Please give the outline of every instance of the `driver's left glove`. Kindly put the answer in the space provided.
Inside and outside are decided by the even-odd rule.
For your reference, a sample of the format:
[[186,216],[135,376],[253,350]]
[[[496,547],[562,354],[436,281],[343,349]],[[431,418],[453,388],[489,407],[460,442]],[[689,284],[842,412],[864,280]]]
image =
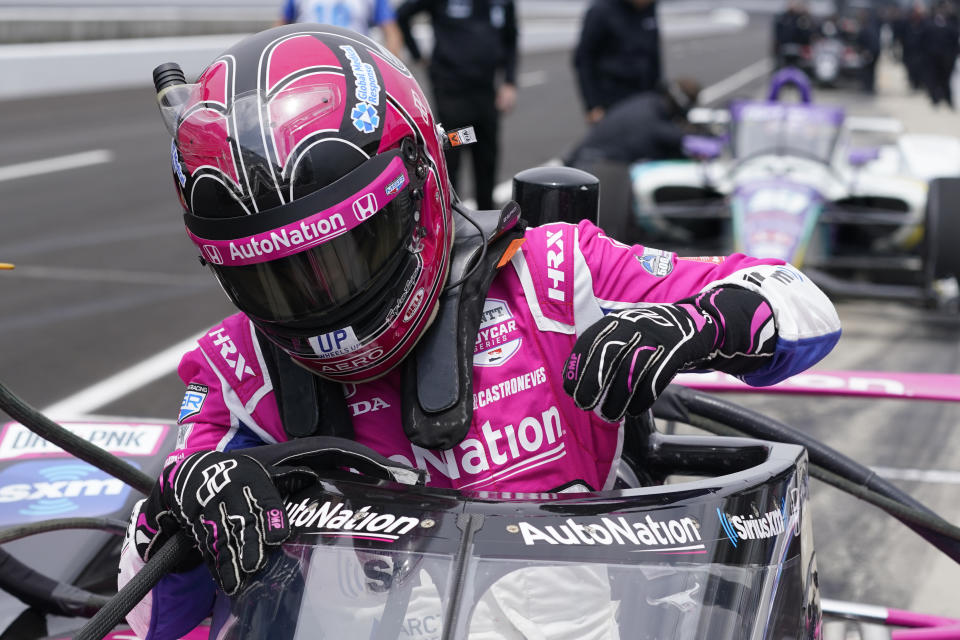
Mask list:
[[671,304],[650,304],[608,315],[586,329],[576,342],[563,370],[563,387],[581,409],[594,410],[604,421],[619,421],[625,414],[638,415],[651,407],[677,372],[695,369],[714,369],[738,375],[754,371],[767,361],[774,351],[776,332],[773,315],[767,301],[758,293],[731,286],[723,286]]

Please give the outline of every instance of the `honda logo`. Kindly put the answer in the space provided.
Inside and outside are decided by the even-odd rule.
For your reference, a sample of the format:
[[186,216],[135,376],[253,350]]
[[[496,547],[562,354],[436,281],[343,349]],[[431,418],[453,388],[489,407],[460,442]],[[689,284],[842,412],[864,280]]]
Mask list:
[[223,260],[222,255],[217,247],[213,245],[203,245],[202,249],[205,256],[210,263],[218,265],[223,265]]
[[358,221],[364,221],[379,210],[377,199],[373,193],[368,193],[355,200],[352,206],[353,211]]

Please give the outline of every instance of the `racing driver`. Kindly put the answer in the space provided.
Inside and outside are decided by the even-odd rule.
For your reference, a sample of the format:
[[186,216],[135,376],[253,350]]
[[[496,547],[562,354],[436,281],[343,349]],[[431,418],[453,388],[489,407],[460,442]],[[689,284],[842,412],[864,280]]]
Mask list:
[[[196,560],[165,578],[127,618],[138,636],[150,640],[179,638],[212,612],[217,592],[236,594],[290,532],[281,497],[263,465],[236,450],[310,434],[347,435],[389,457],[425,469],[431,486],[468,490],[539,492],[568,488],[611,489],[623,439],[624,417],[645,412],[678,371],[712,369],[730,373],[755,386],[770,385],[809,367],[831,350],[841,335],[838,316],[826,296],[790,264],[742,256],[682,259],[669,252],[617,243],[588,221],[525,228],[506,222],[490,235],[478,263],[462,270],[452,230],[464,211],[452,193],[442,153],[446,136],[434,120],[421,88],[401,63],[371,39],[328,25],[295,24],[270,29],[242,40],[207,67],[195,84],[174,83],[168,95],[158,95],[172,138],[173,175],[189,236],[238,311],[209,330],[180,362],[179,374],[187,386],[177,442],[151,495],[136,506],[121,561],[120,581],[123,585],[178,527],[189,530],[197,542]],[[462,353],[469,379],[454,404],[466,416],[460,426],[437,435],[418,402],[448,381],[430,377],[416,361],[441,363]],[[445,357],[433,338],[457,311],[476,328]],[[458,288],[479,290],[478,303],[440,304]],[[306,375],[308,386],[290,383]]]

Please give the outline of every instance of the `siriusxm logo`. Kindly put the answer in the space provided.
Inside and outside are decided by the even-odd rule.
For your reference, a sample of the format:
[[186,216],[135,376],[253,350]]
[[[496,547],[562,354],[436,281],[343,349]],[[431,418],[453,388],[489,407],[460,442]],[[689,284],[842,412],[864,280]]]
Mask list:
[[784,501],[784,508],[779,510],[775,509],[763,514],[751,515],[733,515],[724,513],[718,508],[717,513],[724,531],[735,548],[738,544],[738,540],[753,540],[774,538],[785,531],[785,521],[784,517],[785,507]]
[[20,524],[49,518],[66,516],[87,517],[108,515],[123,508],[130,490],[127,485],[86,463],[71,461],[55,463],[48,461],[31,461],[14,464],[0,472],[0,525]]

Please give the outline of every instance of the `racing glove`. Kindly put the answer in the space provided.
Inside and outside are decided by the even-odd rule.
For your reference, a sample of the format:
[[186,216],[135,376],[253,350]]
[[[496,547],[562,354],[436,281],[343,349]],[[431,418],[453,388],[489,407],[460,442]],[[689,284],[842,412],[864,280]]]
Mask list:
[[612,422],[619,421],[625,414],[638,415],[650,408],[676,373],[687,370],[710,368],[738,375],[755,371],[774,353],[776,331],[771,309],[762,295],[741,288],[726,286],[710,290],[672,304],[650,304],[608,315],[586,329],[576,342],[563,371],[563,387],[580,408],[595,411],[602,419]]
[[133,534],[137,552],[145,562],[180,528],[188,529],[199,550],[178,571],[190,570],[204,560],[220,587],[228,596],[236,593],[247,577],[260,569],[266,561],[266,547],[279,545],[289,537],[290,529],[283,501],[275,482],[291,487],[304,481],[304,476],[313,474],[304,468],[281,468],[270,474],[257,460],[245,455],[212,451],[203,451],[188,455],[181,461],[166,465],[149,497],[140,505]]

